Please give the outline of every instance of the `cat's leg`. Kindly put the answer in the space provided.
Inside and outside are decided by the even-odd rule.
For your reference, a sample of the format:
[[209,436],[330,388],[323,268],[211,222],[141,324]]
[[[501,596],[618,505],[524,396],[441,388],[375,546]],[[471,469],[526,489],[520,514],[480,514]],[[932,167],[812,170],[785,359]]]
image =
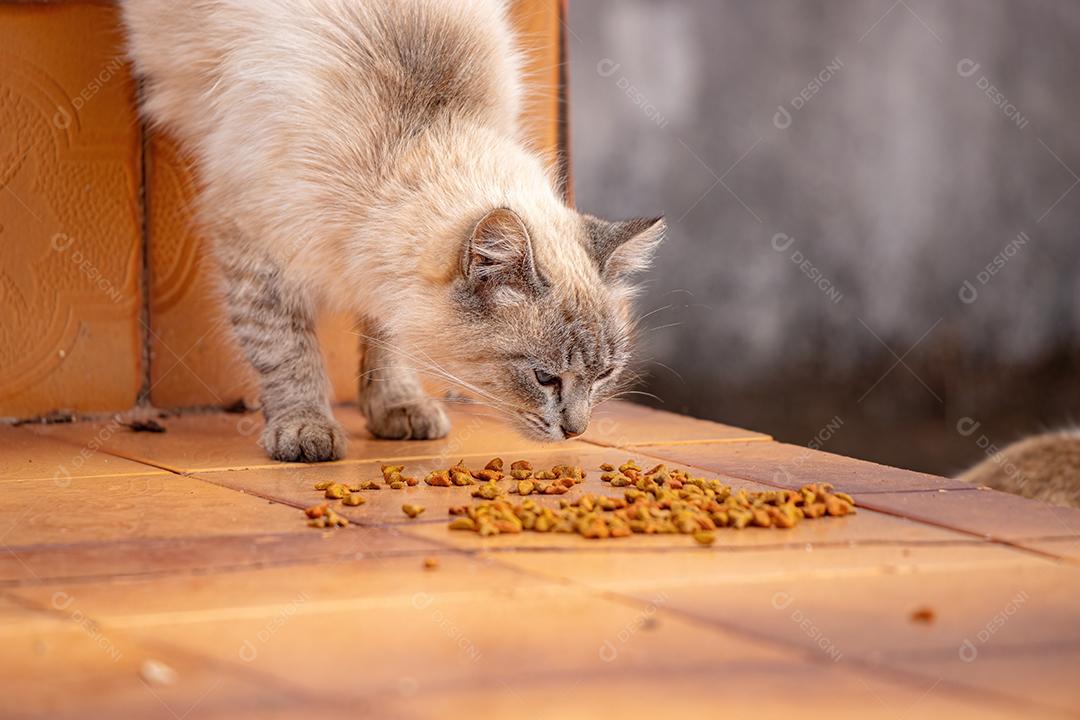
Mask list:
[[450,430],[450,422],[439,402],[427,396],[415,372],[375,323],[367,323],[365,328],[368,338],[362,338],[361,347],[362,357],[359,387],[359,405],[368,422],[368,429],[377,437],[392,439],[431,439],[444,437]]
[[346,436],[332,415],[329,398],[330,389],[314,328],[313,306],[308,294],[286,282],[280,269],[268,260],[254,257],[246,253],[224,251],[218,254],[225,273],[229,315],[236,336],[247,358],[258,373],[261,390],[261,403],[266,423],[260,442],[271,458],[282,461],[319,462],[340,459],[346,451]]

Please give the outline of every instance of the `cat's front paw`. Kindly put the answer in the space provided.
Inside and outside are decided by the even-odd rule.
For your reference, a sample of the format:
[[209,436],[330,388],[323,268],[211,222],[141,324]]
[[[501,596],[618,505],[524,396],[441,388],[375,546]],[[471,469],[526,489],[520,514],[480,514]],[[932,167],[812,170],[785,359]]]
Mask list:
[[410,403],[379,408],[369,408],[367,419],[369,430],[377,437],[387,439],[404,439],[421,440],[442,438],[447,435],[450,429],[450,422],[440,403],[429,398],[424,398]]
[[341,459],[345,454],[347,443],[343,429],[333,418],[321,413],[313,412],[283,415],[270,421],[262,435],[261,443],[272,459],[289,462],[321,462]]

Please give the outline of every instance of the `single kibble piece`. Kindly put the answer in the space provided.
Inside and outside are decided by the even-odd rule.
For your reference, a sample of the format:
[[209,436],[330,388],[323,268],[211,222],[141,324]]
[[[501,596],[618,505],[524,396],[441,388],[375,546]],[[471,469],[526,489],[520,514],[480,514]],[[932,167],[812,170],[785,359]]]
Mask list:
[[334,481],[326,480],[315,483],[313,487],[315,490],[324,491],[332,485]]
[[425,508],[422,506],[408,503],[401,506],[404,514],[411,518],[415,518],[424,512]]
[[600,465],[600,470],[607,472],[612,472],[616,469],[615,466],[609,463],[604,463]]
[[423,568],[429,571],[438,569],[439,563],[437,559],[432,557],[428,557],[423,560]]
[[467,471],[462,471],[455,468],[450,471],[450,474],[453,485],[458,486],[466,486],[475,484],[472,474]]
[[503,494],[505,492],[498,485],[493,482],[489,482],[482,485],[472,492],[472,496],[489,500],[493,500]]
[[305,513],[307,517],[312,519],[324,516],[326,512],[329,508],[328,504],[324,503],[319,505],[313,506],[305,509]]
[[349,491],[345,485],[338,483],[333,483],[325,489],[325,497],[329,499],[342,499]]
[[715,541],[715,536],[712,532],[702,531],[693,533],[693,539],[699,544],[705,546],[712,545]]
[[452,483],[448,471],[442,470],[429,473],[425,478],[425,483],[431,486],[448,487],[452,485]]
[[501,457],[496,457],[491,460],[486,464],[484,469],[499,472],[503,471],[503,461]]
[[359,506],[366,503],[366,498],[357,493],[351,493],[342,498],[342,504],[346,506]]

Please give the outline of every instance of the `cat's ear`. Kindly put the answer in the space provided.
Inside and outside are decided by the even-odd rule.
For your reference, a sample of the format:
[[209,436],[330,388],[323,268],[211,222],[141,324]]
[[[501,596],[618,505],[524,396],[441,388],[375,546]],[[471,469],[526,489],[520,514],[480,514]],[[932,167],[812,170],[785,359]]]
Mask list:
[[666,231],[666,223],[662,217],[633,219],[625,221],[611,222],[585,214],[584,221],[588,248],[605,280],[616,281],[647,268],[657,247],[662,240]]
[[531,239],[523,221],[515,212],[507,208],[497,208],[487,213],[474,227],[462,256],[462,273],[476,292],[491,295],[502,289],[526,293],[537,294],[542,290],[544,284],[536,269]]

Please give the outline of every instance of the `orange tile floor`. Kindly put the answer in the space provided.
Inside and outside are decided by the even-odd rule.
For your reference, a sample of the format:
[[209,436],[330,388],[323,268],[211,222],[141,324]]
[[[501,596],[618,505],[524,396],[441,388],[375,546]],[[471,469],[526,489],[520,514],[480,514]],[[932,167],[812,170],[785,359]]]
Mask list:
[[[553,447],[522,440],[479,408],[455,408],[452,436],[431,443],[372,440],[354,409],[337,411],[353,436],[348,460],[319,467],[271,463],[254,443],[262,424],[255,414],[169,417],[165,434],[134,433],[114,422],[0,428],[0,717],[215,718],[681,717],[978,718],[1080,717],[1080,514],[938,478],[776,443],[765,435],[614,402],[599,410],[586,437]],[[716,545],[700,548],[681,535],[590,541],[576,536],[527,534],[485,538],[446,529],[445,508],[468,499],[466,487],[370,491],[366,506],[342,509],[354,524],[328,533],[307,527],[300,509],[317,501],[316,480],[375,478],[380,460],[401,458],[413,472],[496,455],[547,465],[566,462],[593,471],[581,490],[599,490],[599,463],[662,459],[743,488],[788,487],[825,480],[856,496],[859,514],[804,523],[792,530],[719,531]],[[426,514],[411,521],[399,512],[404,500],[426,505]],[[437,558],[437,570],[422,569],[424,558]]]

